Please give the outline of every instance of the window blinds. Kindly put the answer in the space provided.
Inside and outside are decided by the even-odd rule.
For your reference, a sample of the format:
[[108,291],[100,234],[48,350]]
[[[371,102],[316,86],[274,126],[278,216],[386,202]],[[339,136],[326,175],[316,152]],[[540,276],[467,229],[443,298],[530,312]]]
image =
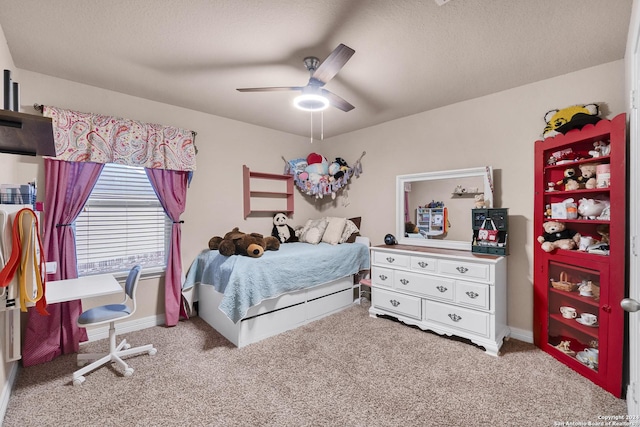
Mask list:
[[171,225],[151,185],[143,168],[107,163],[104,168],[82,212],[75,222],[75,227],[78,264],[78,272],[80,276],[127,270],[136,264],[141,264],[147,271],[154,268],[163,269],[166,265],[166,253],[168,248]]

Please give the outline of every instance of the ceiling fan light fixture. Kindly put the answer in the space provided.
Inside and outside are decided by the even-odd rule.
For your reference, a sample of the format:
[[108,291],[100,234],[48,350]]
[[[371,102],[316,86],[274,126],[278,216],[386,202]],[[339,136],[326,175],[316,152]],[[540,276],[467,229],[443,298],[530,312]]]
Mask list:
[[295,98],[293,102],[295,107],[301,110],[314,112],[315,111],[322,111],[328,108],[330,104],[327,98],[319,94],[303,93]]

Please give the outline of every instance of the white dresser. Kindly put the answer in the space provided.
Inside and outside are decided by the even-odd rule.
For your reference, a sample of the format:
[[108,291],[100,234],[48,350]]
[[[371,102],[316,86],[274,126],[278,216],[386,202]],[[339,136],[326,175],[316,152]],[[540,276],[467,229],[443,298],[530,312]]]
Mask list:
[[504,340],[511,334],[506,322],[506,257],[481,255],[465,251],[430,248],[405,245],[383,246],[371,248],[372,305],[369,311],[371,316],[382,315],[392,316],[405,323],[441,334],[463,337],[484,348],[488,354],[497,356]]

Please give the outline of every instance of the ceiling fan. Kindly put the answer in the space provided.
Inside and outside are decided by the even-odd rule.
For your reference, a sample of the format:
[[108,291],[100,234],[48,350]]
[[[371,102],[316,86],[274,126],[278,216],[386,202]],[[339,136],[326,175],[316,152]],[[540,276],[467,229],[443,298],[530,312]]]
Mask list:
[[298,108],[308,111],[319,111],[331,105],[343,111],[347,112],[355,108],[354,106],[342,98],[323,88],[324,85],[338,73],[356,51],[343,44],[340,44],[321,64],[317,57],[306,57],[303,62],[310,74],[309,80],[306,86],[272,87],[250,88],[238,88],[237,90],[241,92],[297,91],[301,91],[301,95],[294,102]]

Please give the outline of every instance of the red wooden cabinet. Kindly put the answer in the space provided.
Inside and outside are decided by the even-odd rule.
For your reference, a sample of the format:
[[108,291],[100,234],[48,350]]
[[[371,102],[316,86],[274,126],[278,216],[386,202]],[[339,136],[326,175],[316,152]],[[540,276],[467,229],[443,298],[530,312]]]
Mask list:
[[[626,228],[626,118],[622,113],[611,120],[601,120],[596,124],[543,140],[535,141],[535,154],[534,240],[544,233],[543,224],[551,220],[564,223],[565,227],[595,240],[587,251],[556,249],[550,252],[544,251],[538,241],[534,242],[534,343],[555,358],[616,396],[621,397],[623,387],[624,313],[619,303],[625,296],[627,235]],[[579,182],[581,188],[567,191],[561,182],[567,168],[574,168],[580,174],[579,166],[588,163],[602,164],[595,188],[584,188],[584,182]],[[609,210],[597,215],[576,216],[570,204],[566,218],[561,218],[565,200],[572,198],[578,207],[583,200],[609,201]],[[609,146],[592,157],[599,142],[604,142]],[[588,313],[597,316],[597,324],[588,324]],[[597,364],[594,357],[590,349],[598,348]],[[598,241],[602,243],[608,237],[608,246],[597,246]],[[579,289],[592,291],[590,296]]]

